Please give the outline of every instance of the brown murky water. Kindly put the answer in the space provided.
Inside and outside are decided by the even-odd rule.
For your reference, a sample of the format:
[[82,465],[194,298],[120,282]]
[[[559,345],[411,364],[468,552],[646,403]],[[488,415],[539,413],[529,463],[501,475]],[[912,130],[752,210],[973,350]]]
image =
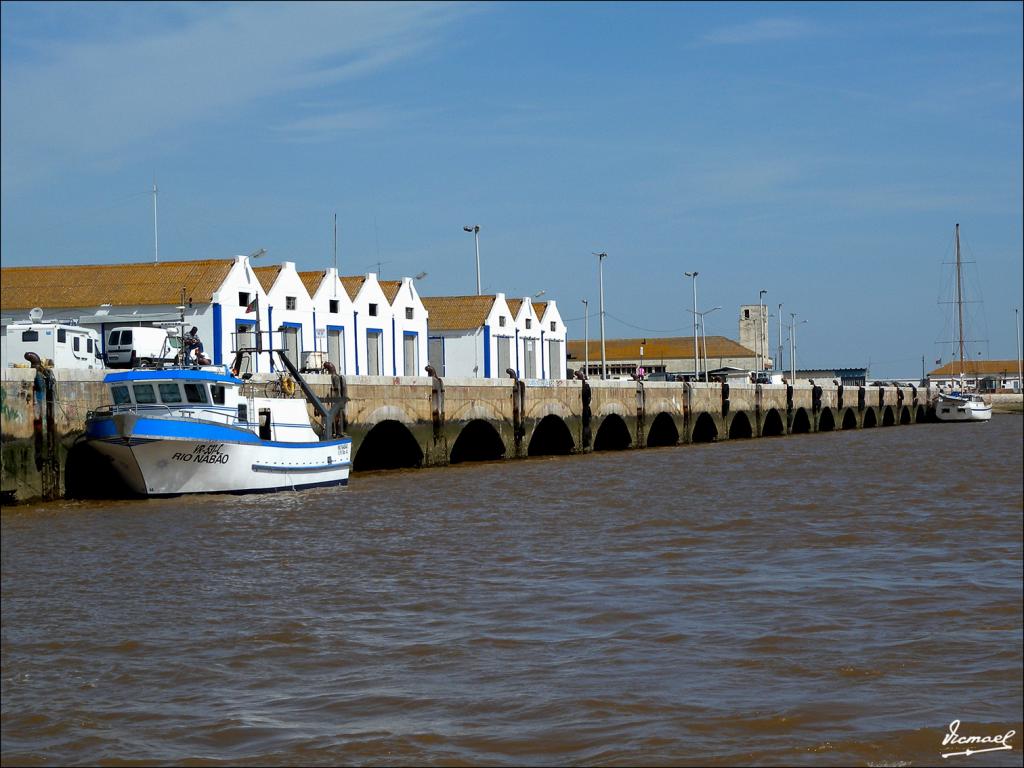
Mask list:
[[[156,763],[606,765],[713,764],[1021,765],[1022,750],[1022,418],[998,415],[989,425],[926,425],[357,476],[349,489],[256,496],[64,504],[6,509],[2,521],[2,760],[6,764],[147,761]],[[942,738],[956,719],[961,736],[994,736],[1013,729],[1012,750],[942,760]]]

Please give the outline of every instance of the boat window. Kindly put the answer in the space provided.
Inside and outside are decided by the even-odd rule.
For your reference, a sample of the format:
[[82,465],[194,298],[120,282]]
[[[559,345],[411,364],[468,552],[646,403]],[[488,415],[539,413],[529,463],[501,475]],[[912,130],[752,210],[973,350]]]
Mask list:
[[115,405],[121,405],[130,403],[130,394],[127,386],[116,386],[112,388],[112,394]]
[[211,385],[211,395],[214,404],[223,405],[225,401],[225,387],[222,385]]
[[165,403],[182,403],[182,396],[178,383],[160,383],[159,388],[161,401]]
[[33,330],[29,330],[22,333],[22,341],[38,341],[39,337],[38,331]]
[[207,403],[208,401],[205,384],[187,383],[184,386],[186,398],[189,403]]
[[133,387],[135,402],[139,404],[149,404],[156,403],[156,397],[154,389],[151,384],[135,384]]
[[57,343],[66,343],[66,329],[58,329],[57,334]]

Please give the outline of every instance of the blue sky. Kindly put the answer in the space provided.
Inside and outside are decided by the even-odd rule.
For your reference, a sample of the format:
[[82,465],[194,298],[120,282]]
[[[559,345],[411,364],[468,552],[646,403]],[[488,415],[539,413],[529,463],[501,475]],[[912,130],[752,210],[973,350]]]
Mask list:
[[556,299],[574,337],[583,337],[583,297],[598,305],[597,251],[604,251],[608,337],[687,335],[693,291],[683,272],[698,270],[698,308],[724,307],[707,318],[707,333],[737,337],[738,308],[767,290],[766,303],[808,321],[798,332],[800,366],[866,365],[878,376],[912,376],[949,354],[942,292],[956,221],[972,263],[974,337],[988,339],[985,357],[1015,358],[1014,307],[1023,307],[1022,4],[790,4],[544,3],[532,4],[77,4],[4,2],[2,6],[2,199],[0,249],[4,265],[147,261],[153,257],[152,180],[158,179],[160,260],[228,257],[265,247],[274,261],[292,260],[303,270],[332,265],[332,213],[339,213],[339,266],[347,275],[380,269],[386,279],[426,271],[421,293],[439,295],[475,292],[474,244],[462,225],[480,224],[483,289]]

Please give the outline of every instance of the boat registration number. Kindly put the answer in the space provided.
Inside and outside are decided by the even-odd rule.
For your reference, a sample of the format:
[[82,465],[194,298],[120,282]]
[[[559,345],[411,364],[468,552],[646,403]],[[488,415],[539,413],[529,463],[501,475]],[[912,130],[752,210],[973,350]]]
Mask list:
[[230,457],[227,453],[222,453],[223,444],[199,444],[190,452],[180,452],[176,453],[172,456],[172,460],[190,463],[209,463],[224,464],[228,463]]

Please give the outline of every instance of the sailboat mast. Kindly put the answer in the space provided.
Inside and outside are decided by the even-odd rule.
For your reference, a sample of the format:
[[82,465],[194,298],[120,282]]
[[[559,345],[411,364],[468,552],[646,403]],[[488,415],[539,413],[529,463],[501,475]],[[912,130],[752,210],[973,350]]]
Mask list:
[[961,260],[959,230],[959,225],[957,222],[955,232],[956,256],[957,282],[957,300],[959,331],[959,350],[961,387],[963,383],[964,373],[964,351],[963,318],[962,286],[961,277]]

